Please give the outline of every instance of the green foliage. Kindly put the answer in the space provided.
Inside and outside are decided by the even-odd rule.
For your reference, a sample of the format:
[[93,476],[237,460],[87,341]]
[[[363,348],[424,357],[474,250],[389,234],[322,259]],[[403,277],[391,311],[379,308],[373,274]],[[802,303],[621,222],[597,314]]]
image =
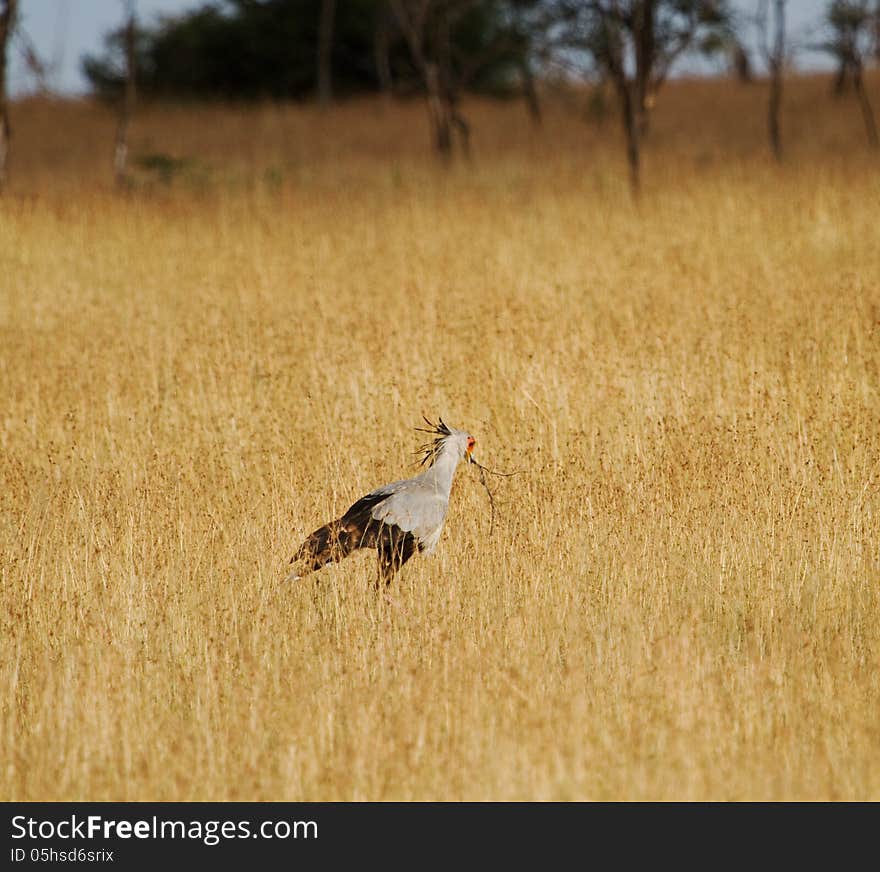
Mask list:
[[732,8],[729,0],[656,0],[650,4],[640,0],[622,0],[618,2],[585,2],[581,0],[548,0],[547,4],[557,22],[557,41],[567,48],[567,61],[584,70],[596,70],[605,75],[613,67],[631,68],[646,58],[637,59],[640,51],[650,50],[650,63],[665,77],[671,67],[685,52],[696,51],[709,56],[721,52],[729,43],[734,33]]
[[[218,0],[187,13],[163,19],[157,26],[139,29],[137,49],[138,88],[147,97],[217,99],[295,99],[309,97],[316,89],[318,30],[321,0]],[[333,89],[339,96],[379,90],[374,41],[378,15],[385,15],[390,26],[389,60],[396,86],[404,92],[419,87],[408,49],[387,7],[376,0],[336,0],[332,52]],[[451,35],[456,62],[468,73],[468,86],[475,90],[499,92],[510,86],[510,72],[527,47],[526,41],[500,40],[505,27],[504,4],[498,0],[476,0],[466,14],[457,19]],[[121,33],[116,30],[105,37],[105,52],[100,57],[86,56],[81,65],[95,92],[106,99],[120,94],[123,77],[120,61]]]
[[826,25],[829,34],[827,40],[820,45],[822,49],[837,57],[842,63],[849,63],[869,54],[873,37],[873,29],[880,26],[880,6],[873,10],[868,0],[835,0],[829,4],[826,14]]

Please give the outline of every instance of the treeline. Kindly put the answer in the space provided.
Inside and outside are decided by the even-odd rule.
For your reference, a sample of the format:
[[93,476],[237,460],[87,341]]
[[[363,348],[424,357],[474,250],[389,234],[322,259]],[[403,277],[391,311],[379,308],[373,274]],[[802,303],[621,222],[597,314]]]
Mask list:
[[[685,55],[695,52],[722,60],[742,81],[750,80],[756,59],[768,73],[767,133],[774,156],[782,161],[785,147],[781,119],[785,75],[796,51],[807,47],[830,54],[837,63],[834,94],[856,93],[870,146],[880,148],[873,107],[863,79],[866,65],[880,58],[880,0],[829,0],[807,43],[789,35],[788,15],[796,0],[696,0],[218,0],[147,26],[137,20],[137,0],[124,0],[125,21],[106,37],[104,53],[83,58],[83,68],[96,94],[119,105],[115,168],[121,184],[126,182],[127,139],[136,99],[316,99],[326,106],[339,97],[377,91],[389,97],[419,95],[424,98],[436,152],[445,158],[469,150],[470,128],[460,106],[464,92],[524,97],[536,124],[541,117],[538,83],[554,78],[591,83],[615,94],[625,135],[626,154],[633,191],[639,191],[642,145],[650,131],[652,111],[671,72]],[[0,188],[4,181],[9,128],[5,84],[7,44],[14,31],[19,0],[0,0]]]
[[[366,92],[425,95],[435,146],[442,155],[469,148],[469,127],[459,108],[462,92],[525,96],[534,119],[541,119],[536,80],[552,76],[606,82],[617,95],[626,136],[628,162],[634,190],[639,186],[640,152],[659,93],[675,64],[688,52],[719,57],[742,79],[750,79],[753,61],[745,47],[744,30],[759,34],[756,50],[771,79],[768,131],[773,153],[782,160],[783,148],[780,121],[783,77],[793,49],[786,30],[787,0],[755,0],[752,15],[727,0],[222,0],[165,20],[153,27],[136,27],[133,12],[127,26],[109,34],[104,55],[84,58],[83,67],[97,95],[115,97],[135,74],[140,95],[165,98],[300,99],[316,96],[325,105],[335,97]],[[831,0],[812,48],[829,52],[838,60],[837,91],[842,92],[850,81],[859,98],[870,143],[877,146],[876,124],[862,77],[867,58],[880,55],[880,0]]]
[[640,142],[647,130],[650,108],[675,62],[689,50],[715,54],[741,51],[729,0],[380,0],[224,0],[164,20],[154,27],[136,27],[133,12],[127,25],[108,35],[103,56],[85,58],[82,66],[97,95],[112,98],[122,93],[126,82],[136,76],[141,96],[180,99],[300,99],[316,96],[324,105],[337,96],[373,91],[393,95],[423,94],[426,98],[433,139],[440,155],[469,150],[470,128],[459,107],[464,92],[525,96],[534,120],[541,119],[536,80],[553,76],[598,79],[612,83],[621,101],[633,183],[637,188]]
[[[264,99],[303,99],[317,96],[324,100],[376,91],[412,93],[422,89],[419,60],[408,41],[410,23],[425,31],[426,52],[448,54],[449,74],[461,80],[469,90],[500,95],[515,89],[519,72],[532,47],[525,30],[518,32],[512,14],[541,5],[533,0],[491,0],[403,3],[374,0],[218,0],[177,16],[167,17],[155,25],[136,27],[136,60],[139,92],[146,97],[239,100]],[[105,36],[105,52],[84,57],[81,66],[96,95],[113,98],[121,93],[126,72],[121,63],[126,28],[121,27]]]

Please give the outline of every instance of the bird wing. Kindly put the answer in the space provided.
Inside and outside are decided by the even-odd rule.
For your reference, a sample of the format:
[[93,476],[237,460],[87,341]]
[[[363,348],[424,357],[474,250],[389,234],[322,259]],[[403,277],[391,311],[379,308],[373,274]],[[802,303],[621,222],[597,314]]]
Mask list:
[[353,503],[339,520],[343,527],[357,526],[355,527],[364,527],[374,517],[373,511],[393,494],[393,488],[397,483],[375,489]]
[[389,526],[395,526],[416,538],[422,551],[432,552],[438,543],[448,507],[448,500],[442,492],[418,475],[414,478],[392,482],[375,489],[359,499],[346,512],[339,521],[343,526],[362,529],[373,519]]
[[437,544],[448,507],[448,501],[443,494],[418,479],[412,479],[385,486],[390,492],[370,509],[372,517],[384,524],[396,526],[405,532],[412,533],[419,543],[421,550],[432,551]]

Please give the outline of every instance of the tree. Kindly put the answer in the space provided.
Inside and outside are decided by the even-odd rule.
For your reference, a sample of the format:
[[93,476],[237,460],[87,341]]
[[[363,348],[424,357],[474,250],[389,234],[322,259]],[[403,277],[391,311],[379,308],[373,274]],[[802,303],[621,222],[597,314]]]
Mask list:
[[619,100],[626,141],[626,150],[632,191],[638,195],[641,183],[641,145],[649,127],[649,118],[658,93],[676,61],[689,49],[711,46],[713,36],[730,25],[730,13],[724,0],[556,0],[552,4],[554,21],[550,28],[555,34],[555,46],[568,57],[580,58],[582,69],[595,71],[612,82]]
[[[423,89],[423,71],[416,68],[407,41],[387,0],[215,0],[191,11],[161,19],[155,26],[138,29],[135,48],[139,98],[250,100],[328,98],[389,89],[392,77],[400,94]],[[471,9],[450,31],[450,50],[457,75],[481,57],[501,26],[502,0],[466,0]],[[97,95],[116,100],[124,87],[124,32],[119,29],[105,36],[105,50],[101,55],[84,57],[82,67]],[[510,87],[512,62],[505,56],[494,56],[465,77],[469,89],[494,91]]]
[[835,92],[838,96],[845,91],[847,80],[851,80],[854,91],[859,101],[869,145],[873,148],[880,147],[873,110],[864,85],[863,76],[865,57],[870,55],[874,35],[871,30],[876,26],[876,12],[871,10],[868,0],[834,0],[829,6],[826,17],[829,38],[820,46],[837,60],[838,72],[835,81]]
[[874,54],[876,61],[880,62],[880,0],[876,0],[873,31],[874,35]]
[[11,134],[8,107],[6,80],[8,49],[10,38],[15,27],[17,12],[17,0],[0,0],[0,193],[5,189],[7,182],[8,162]]
[[[772,151],[776,161],[781,162],[783,155],[780,118],[783,90],[783,79],[786,57],[786,0],[758,0],[758,8],[756,18],[759,36],[759,43],[770,76],[770,89],[767,113],[768,132]],[[769,6],[772,6],[773,26],[769,22]],[[772,29],[772,41],[769,33]]]
[[120,104],[114,152],[114,166],[117,185],[124,186],[128,183],[127,169],[128,147],[128,136],[136,99],[136,36],[137,32],[136,15],[136,0],[124,0],[126,16],[126,23],[123,30],[125,58],[124,81],[124,90]]
[[49,81],[50,75],[50,70],[47,64],[41,57],[33,41],[19,22],[16,28],[15,36],[26,68],[35,81],[37,93],[43,96],[48,96],[51,92]]
[[478,84],[488,90],[509,90],[511,81],[520,73],[529,50],[527,35],[516,27],[508,13],[513,6],[528,4],[497,0],[389,0],[396,21],[409,49],[410,57],[426,99],[433,141],[438,154],[445,158],[452,157],[455,133],[463,153],[469,154],[470,127],[459,110],[461,93]]
[[461,137],[462,148],[466,154],[469,150],[469,126],[458,110],[459,89],[453,70],[451,33],[456,20],[469,10],[472,0],[391,0],[392,9],[409,48],[413,63],[421,78],[426,94],[428,113],[436,151],[445,157],[450,156],[453,148],[452,129],[456,128]]
[[536,85],[534,65],[542,60],[546,61],[549,55],[550,47],[548,27],[548,20],[545,13],[545,4],[540,0],[509,0],[501,7],[505,22],[506,38],[512,51],[516,57],[522,95],[525,101],[532,122],[539,126],[542,122],[542,113]]
[[[189,12],[162,18],[156,26],[138,29],[136,51],[139,94],[146,98],[251,100],[256,99],[301,99],[319,94],[319,68],[323,68],[324,86],[347,94],[374,87],[370,17],[375,0],[336,0],[330,17],[326,0],[226,0],[205,4]],[[81,67],[99,97],[115,99],[124,87],[123,33],[117,30],[106,35],[104,54],[84,56]],[[323,23],[323,39],[318,39]]]
[[748,84],[753,81],[753,77],[750,58],[746,48],[739,39],[735,39],[728,45],[728,52],[730,59],[730,66],[738,81],[744,84]]

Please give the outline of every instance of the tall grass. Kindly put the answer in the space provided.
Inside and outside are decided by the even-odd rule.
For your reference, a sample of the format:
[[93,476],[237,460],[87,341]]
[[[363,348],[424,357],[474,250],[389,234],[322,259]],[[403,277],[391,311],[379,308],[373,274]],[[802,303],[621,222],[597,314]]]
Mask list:
[[[764,154],[760,89],[683,82],[663,93],[649,148],[643,202],[629,202],[615,119],[591,128],[560,102],[551,106],[545,131],[531,131],[522,106],[472,105],[477,151],[472,164],[441,173],[431,164],[420,107],[347,106],[327,115],[286,108],[147,109],[136,119],[134,151],[180,159],[169,185],[143,170],[128,197],[109,190],[113,120],[90,105],[18,107],[14,194],[0,203],[0,798],[21,800],[634,799],[880,799],[880,396],[880,179],[853,105],[829,103],[821,80],[793,84],[787,165],[777,169]],[[373,590],[374,557],[363,554],[291,586],[282,584],[287,559],[303,536],[373,486],[410,473],[422,411],[474,433],[481,462],[520,475],[491,481],[499,513],[490,536],[488,499],[470,469],[459,470],[444,535],[435,558],[415,557],[384,596]],[[64,117],[66,148],[46,134],[53,117]]]

